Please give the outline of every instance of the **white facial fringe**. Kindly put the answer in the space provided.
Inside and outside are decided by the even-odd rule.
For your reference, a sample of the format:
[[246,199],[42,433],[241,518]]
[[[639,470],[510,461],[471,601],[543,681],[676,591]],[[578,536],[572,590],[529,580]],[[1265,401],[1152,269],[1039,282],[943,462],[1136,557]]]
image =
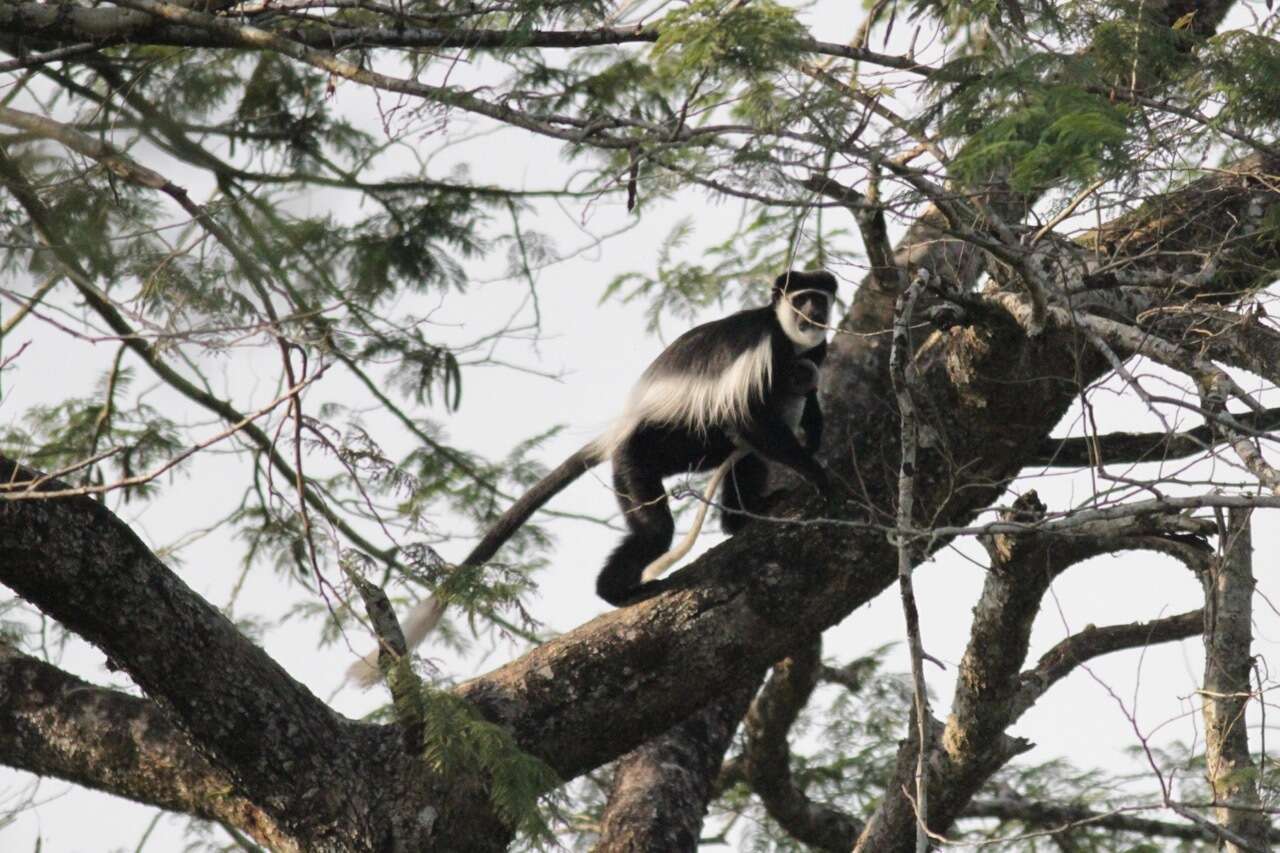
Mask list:
[[778,302],[777,309],[777,316],[785,334],[797,347],[801,351],[815,347],[825,339],[826,331],[824,327],[815,324],[806,330],[800,330],[798,323],[800,313],[790,301],[792,297],[810,291],[798,291],[794,294],[789,294]]

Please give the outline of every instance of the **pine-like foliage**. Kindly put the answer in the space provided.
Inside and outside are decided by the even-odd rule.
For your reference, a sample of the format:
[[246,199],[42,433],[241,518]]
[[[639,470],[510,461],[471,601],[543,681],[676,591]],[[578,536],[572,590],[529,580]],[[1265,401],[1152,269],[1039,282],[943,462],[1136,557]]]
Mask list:
[[[143,528],[140,541],[214,590],[242,630],[263,636],[300,625],[335,673],[374,643],[356,579],[384,588],[399,614],[433,596],[450,608],[419,661],[401,659],[384,677],[396,700],[368,712],[368,720],[407,729],[406,744],[445,788],[456,779],[524,846],[587,847],[607,832],[611,775],[602,767],[562,780],[557,759],[461,699],[457,685],[587,618],[564,588],[587,589],[595,564],[572,547],[621,528],[606,481],[576,510],[552,504],[481,565],[458,565],[480,534],[543,475],[609,422],[603,405],[570,425],[568,388],[602,362],[631,357],[618,317],[639,317],[651,350],[693,323],[763,302],[781,270],[826,267],[840,276],[842,309],[825,395],[840,395],[824,458],[843,469],[848,501],[825,509],[832,529],[893,533],[897,485],[900,419],[886,379],[893,302],[922,267],[932,272],[910,339],[925,354],[964,340],[983,352],[1071,327],[1070,366],[1020,381],[1070,385],[1082,432],[1097,440],[1105,394],[1132,402],[1149,428],[1200,444],[1194,469],[1159,467],[1172,438],[1118,472],[1095,441],[1061,507],[1096,509],[1186,493],[1274,498],[1276,336],[1267,305],[1280,258],[1280,205],[1273,204],[1280,106],[1280,39],[1271,5],[1135,1],[883,0],[854,5],[744,0],[489,2],[6,1],[0,4],[0,456],[45,473]],[[745,850],[853,849],[799,829],[796,814],[838,813],[852,826],[874,826],[892,800],[912,701],[903,658],[878,635],[829,644],[786,727],[785,809],[751,773],[753,743],[739,735],[715,784],[702,840]],[[1199,744],[1144,748],[1142,775],[1127,779],[1040,754],[1017,764],[1006,741],[1039,670],[995,703],[1009,715],[941,838],[1006,850],[1199,850],[1214,845],[1213,783],[1173,796],[1167,777],[1212,774]],[[953,519],[955,505],[1038,489],[996,464],[1057,465],[1021,433],[995,451],[956,445],[950,430],[996,372],[968,351],[949,360],[949,396],[921,400],[924,495],[918,561],[992,519],[979,508]],[[0,644],[50,657],[67,635],[19,597],[0,601]],[[1111,549],[1203,547],[1210,513],[1143,513],[1161,521]],[[1269,757],[1239,772],[1267,816],[1276,796]],[[648,658],[618,664],[633,681],[671,662],[642,625]],[[1141,800],[1187,833],[1113,819]],[[556,349],[567,336],[610,345],[577,362]],[[982,763],[947,741],[934,764]],[[968,677],[964,647],[934,652]],[[608,701],[605,690],[563,697],[564,704]],[[192,847],[217,849],[224,839],[197,834]],[[617,404],[633,376],[619,368]],[[1192,190],[1218,177],[1207,201]]]

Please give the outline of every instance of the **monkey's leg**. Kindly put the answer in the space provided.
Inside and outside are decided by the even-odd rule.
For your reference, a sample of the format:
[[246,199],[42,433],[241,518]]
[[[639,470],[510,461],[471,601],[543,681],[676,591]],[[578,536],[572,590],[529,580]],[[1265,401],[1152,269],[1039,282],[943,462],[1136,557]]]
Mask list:
[[674,524],[660,475],[633,464],[625,448],[618,453],[614,463],[614,484],[628,532],[607,560],[597,579],[597,594],[615,607],[635,600],[642,587],[656,586],[657,581],[642,585],[641,576],[646,566],[670,547],[674,534]]
[[642,573],[642,581],[657,580],[673,565],[685,556],[693,547],[704,523],[706,515],[717,489],[733,467],[749,451],[737,450],[716,469],[706,488],[705,493],[697,509],[693,523],[683,539],[677,545],[647,566]]
[[768,472],[766,462],[753,452],[741,458],[734,464],[730,476],[726,479],[721,495],[721,528],[728,535],[736,534],[751,518],[743,512],[754,514],[760,512],[767,485]]

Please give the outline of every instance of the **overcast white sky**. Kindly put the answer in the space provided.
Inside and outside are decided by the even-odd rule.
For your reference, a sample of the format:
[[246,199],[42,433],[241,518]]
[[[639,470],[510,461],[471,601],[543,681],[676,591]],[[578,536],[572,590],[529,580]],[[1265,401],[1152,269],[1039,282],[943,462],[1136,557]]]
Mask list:
[[[662,238],[678,216],[694,213],[700,223],[689,253],[724,236],[739,216],[736,203],[713,203],[691,190],[631,232],[541,273],[537,283],[543,330],[536,341],[504,341],[495,357],[562,376],[556,381],[494,366],[465,372],[462,410],[451,415],[435,410],[457,445],[493,456],[559,423],[569,426],[540,456],[553,466],[608,424],[633,380],[663,345],[646,332],[642,305],[597,304],[602,285],[621,271],[652,272]],[[1199,722],[1193,697],[1203,668],[1200,643],[1191,641],[1098,660],[1053,689],[1011,732],[1039,744],[1023,761],[1064,757],[1081,766],[1134,767],[1123,754],[1136,743],[1135,727],[1159,743],[1195,740]],[[1200,589],[1191,574],[1164,558],[1140,552],[1096,560],[1068,572],[1055,586],[1036,627],[1030,660],[1085,624],[1103,625],[1171,614],[1200,606]],[[39,807],[25,810],[0,832],[5,850],[88,851],[135,848],[152,816],[146,809],[46,779],[35,794]],[[948,668],[926,670],[938,715],[944,716],[983,574],[984,555],[976,543],[963,540],[920,569],[916,579],[925,648]],[[14,420],[32,404],[87,390],[116,345],[73,342],[34,321],[4,344],[7,353],[29,338],[31,345],[4,378],[0,427]],[[243,472],[212,453],[185,466],[160,502],[112,506],[155,548],[171,546],[187,532],[224,514],[238,498]],[[559,545],[528,609],[552,629],[567,631],[608,607],[593,594],[594,577],[616,534],[587,523],[556,522]],[[569,171],[555,144],[507,131],[478,138],[439,155],[431,174],[442,177],[453,163],[469,163],[477,178],[510,185],[547,186]],[[333,694],[354,654],[340,648],[316,651],[314,626],[295,622],[266,628],[261,643],[320,697]],[[476,286],[463,296],[449,295],[433,316],[445,337],[472,338],[506,318],[525,299],[526,284],[508,281]],[[841,663],[903,637],[899,598],[893,591],[853,614],[826,636],[826,654]],[[589,233],[611,233],[631,221],[618,201],[545,204],[528,224],[553,236],[562,251],[587,243]],[[190,585],[221,604],[238,579],[238,544],[215,531],[184,548],[176,568]],[[1257,653],[1270,660],[1280,639],[1280,620],[1268,602],[1280,599],[1269,563],[1278,548],[1276,526],[1265,519],[1255,528],[1259,581]],[[205,357],[216,387],[251,389],[263,401],[275,395],[273,352],[251,357],[238,351],[229,357]],[[263,569],[252,574],[239,596],[234,616],[279,618],[278,601],[299,598]],[[1127,395],[1096,391],[1094,401],[1100,429],[1157,429],[1160,424]],[[1054,510],[1081,503],[1095,488],[1088,475],[1056,475],[1019,481],[1018,491],[1034,488]],[[600,515],[614,510],[604,466],[556,499],[554,508]],[[60,665],[98,683],[127,683],[105,670],[100,652],[73,645]],[[445,655],[439,663],[456,677],[492,669],[520,651],[501,643],[464,662]],[[367,91],[339,84],[334,103],[376,128],[380,124]],[[840,3],[821,6],[821,39],[846,40],[857,25]],[[31,777],[0,770],[0,811],[15,807],[30,793]],[[308,394],[309,406],[328,399],[356,399],[357,390],[334,371]],[[333,701],[340,712],[359,716],[384,698],[347,687]],[[164,818],[145,850],[177,850],[179,820]],[[389,452],[408,449],[398,431],[372,413],[365,419]],[[835,269],[847,301],[862,271],[853,265]],[[461,559],[472,543],[458,540],[440,547],[446,559]],[[904,671],[909,667],[900,646],[890,657],[889,670]],[[1,285],[28,294],[31,281],[10,276]],[[333,202],[319,193],[304,202],[321,211]],[[158,388],[152,404],[180,405]],[[1081,429],[1074,411],[1058,430]],[[364,636],[350,638],[359,653],[371,645]],[[663,329],[668,340],[684,328],[671,322]],[[198,193],[197,179],[172,176]],[[711,524],[701,547],[719,540]],[[425,137],[416,144],[429,150],[436,141]],[[424,313],[422,302],[402,309]]]

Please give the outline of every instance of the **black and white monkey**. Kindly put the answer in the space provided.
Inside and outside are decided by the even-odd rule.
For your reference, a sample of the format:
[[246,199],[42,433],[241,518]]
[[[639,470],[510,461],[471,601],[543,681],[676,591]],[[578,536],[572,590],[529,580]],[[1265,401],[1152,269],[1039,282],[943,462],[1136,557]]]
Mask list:
[[[726,533],[735,534],[765,502],[769,461],[796,471],[825,495],[830,489],[828,474],[814,456],[821,440],[822,416],[817,397],[817,373],[827,353],[826,333],[837,288],[836,278],[826,271],[790,271],[776,278],[769,304],[695,327],[672,342],[643,373],[631,393],[624,413],[605,434],[584,446],[511,506],[467,557],[463,565],[480,565],[487,561],[536,510],[589,469],[611,458],[614,486],[628,532],[607,559],[597,579],[597,593],[615,607],[644,598],[661,588],[656,578],[684,552],[664,559],[674,537],[674,524],[662,481],[669,476],[726,467],[721,495],[722,526]],[[444,607],[434,596],[418,606],[405,621],[406,642],[411,648],[434,628]],[[367,665],[376,654],[352,667],[352,674],[366,682],[377,673]]]
[[[811,426],[817,426],[811,441],[802,428],[803,415],[809,395],[818,388],[818,366],[812,361],[802,358],[794,362],[789,376],[781,377],[786,386],[779,386],[780,377],[773,377],[774,393],[782,395],[777,405],[784,421],[810,452],[817,451],[821,421],[811,422]],[[690,528],[679,544],[648,564],[641,575],[642,582],[656,580],[691,550],[700,532],[715,493],[725,478],[738,462],[751,453],[749,448],[739,446],[715,471],[706,486],[705,491]],[[736,518],[722,514],[722,521],[728,533]]]
[[827,272],[787,273],[776,279],[770,304],[698,326],[676,339],[645,371],[632,392],[626,411],[610,431],[596,442],[602,454],[612,458],[614,487],[629,532],[609,557],[597,580],[597,594],[615,606],[645,595],[653,586],[642,578],[645,569],[671,546],[674,528],[662,480],[672,475],[716,469],[739,450],[749,451],[734,462],[721,494],[722,525],[726,533],[736,533],[761,506],[766,486],[768,460],[788,466],[824,492],[828,489],[827,473],[814,458],[823,425],[815,387],[806,393],[799,421],[807,440],[801,444],[786,416],[796,400],[788,385],[799,361],[820,365],[826,354],[826,331],[836,280]]

